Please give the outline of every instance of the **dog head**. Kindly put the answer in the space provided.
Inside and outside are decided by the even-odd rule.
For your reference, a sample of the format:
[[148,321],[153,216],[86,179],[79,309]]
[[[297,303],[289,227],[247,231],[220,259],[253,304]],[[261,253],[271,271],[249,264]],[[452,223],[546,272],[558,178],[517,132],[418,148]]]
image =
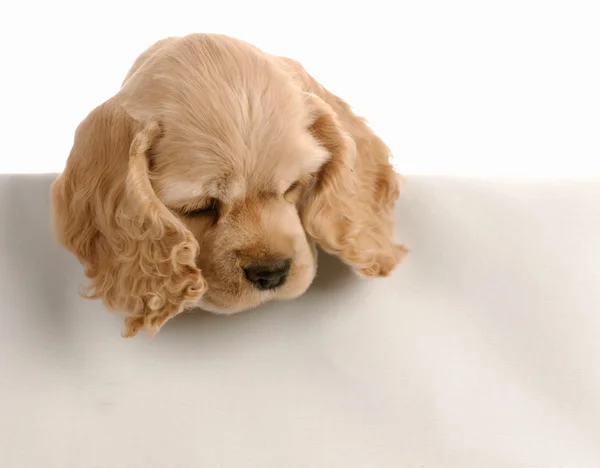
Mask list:
[[187,308],[197,307],[223,314],[237,313],[268,301],[296,298],[306,290],[316,274],[316,244],[367,270],[373,261],[361,259],[360,232],[367,218],[360,212],[353,169],[356,147],[325,100],[299,85],[275,60],[246,43],[221,36],[197,35],[163,41],[139,58],[118,94],[93,110],[79,126],[65,170],[51,188],[55,227],[59,240],[80,259],[91,282],[86,295],[103,300],[110,308],[126,312],[126,336],[133,336],[142,328],[154,334],[168,319]]

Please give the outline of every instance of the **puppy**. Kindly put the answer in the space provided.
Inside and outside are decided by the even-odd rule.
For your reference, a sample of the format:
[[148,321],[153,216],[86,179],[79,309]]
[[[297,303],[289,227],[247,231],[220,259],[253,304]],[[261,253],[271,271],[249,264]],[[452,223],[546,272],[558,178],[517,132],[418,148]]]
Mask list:
[[109,309],[124,312],[125,336],[133,336],[142,329],[152,335],[169,319],[183,310],[196,307],[220,314],[234,314],[268,301],[293,299],[306,292],[316,273],[317,245],[342,260],[363,277],[387,276],[396,266],[406,249],[393,241],[392,209],[399,194],[397,177],[389,161],[390,150],[343,100],[326,90],[295,61],[270,55],[245,42],[221,35],[195,34],[161,40],[145,51],[134,63],[117,94],[93,110],[78,126],[65,170],[51,186],[54,230],[60,243],[79,258],[90,281],[84,296],[101,299]]

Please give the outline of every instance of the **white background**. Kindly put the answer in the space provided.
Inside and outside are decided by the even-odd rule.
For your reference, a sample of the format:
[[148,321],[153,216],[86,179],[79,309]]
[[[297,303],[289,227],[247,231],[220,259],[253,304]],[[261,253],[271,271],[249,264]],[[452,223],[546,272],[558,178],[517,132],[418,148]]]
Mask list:
[[[600,249],[600,184],[581,182],[464,181],[445,177],[406,177],[397,211],[398,236],[411,251],[392,277],[364,282],[324,256],[312,290],[301,298],[230,317],[181,314],[154,339],[121,339],[122,319],[106,312],[99,301],[85,301],[76,294],[84,272],[75,257],[60,247],[50,234],[48,187],[53,177],[0,177],[0,467],[5,468],[200,468],[337,468],[598,468],[600,459]],[[356,107],[393,148],[402,173],[550,178],[600,177],[600,1],[414,1],[394,4],[392,0],[351,2],[222,3],[204,0],[189,2],[83,2],[76,8],[58,0],[35,4],[15,0],[0,9],[0,172],[57,172],[64,166],[76,125],[91,109],[114,93],[135,57],[157,38],[197,31],[224,32],[249,40],[268,51],[298,58],[322,82]]]
[[584,177],[600,175],[600,3],[596,0],[421,1],[397,2],[372,0],[360,3],[325,1],[281,2],[184,1],[154,2],[140,1],[109,2],[12,2],[0,12],[2,151],[0,155],[0,173],[60,172],[68,154],[76,125],[91,109],[116,92],[121,81],[136,56],[156,39],[193,32],[221,32],[243,38],[272,53],[290,56],[300,60],[316,78],[355,107],[387,141],[395,155],[397,167],[405,174],[432,174],[525,177]]

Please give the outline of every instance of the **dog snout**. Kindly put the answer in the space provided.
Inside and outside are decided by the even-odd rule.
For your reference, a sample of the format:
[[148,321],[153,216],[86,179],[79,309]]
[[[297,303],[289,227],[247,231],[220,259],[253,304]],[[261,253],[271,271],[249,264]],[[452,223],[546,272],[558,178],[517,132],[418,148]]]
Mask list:
[[285,260],[272,263],[253,263],[244,267],[244,272],[247,279],[259,290],[267,290],[274,289],[283,285],[287,279],[291,266],[291,262],[290,258]]

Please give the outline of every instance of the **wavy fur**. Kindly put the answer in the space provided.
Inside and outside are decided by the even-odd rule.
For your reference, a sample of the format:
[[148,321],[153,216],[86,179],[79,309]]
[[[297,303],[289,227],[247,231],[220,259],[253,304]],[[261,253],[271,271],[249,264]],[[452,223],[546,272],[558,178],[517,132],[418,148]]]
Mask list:
[[[364,276],[386,276],[394,269],[406,250],[393,240],[392,209],[399,194],[398,179],[389,161],[389,149],[364,121],[341,99],[324,88],[296,61],[266,54],[250,44],[221,35],[195,34],[180,38],[168,38],[157,42],[137,58],[118,93],[92,111],[78,127],[65,170],[51,186],[54,226],[59,241],[80,260],[90,281],[83,296],[102,300],[109,308],[125,313],[125,336],[133,336],[142,329],[153,335],[169,319],[186,309],[198,306],[219,313],[235,313],[272,300],[294,299],[308,288],[316,272],[316,243]],[[243,276],[247,265],[279,265],[283,259],[291,264],[286,283],[276,289],[260,291]],[[193,211],[210,206],[208,214]]]

